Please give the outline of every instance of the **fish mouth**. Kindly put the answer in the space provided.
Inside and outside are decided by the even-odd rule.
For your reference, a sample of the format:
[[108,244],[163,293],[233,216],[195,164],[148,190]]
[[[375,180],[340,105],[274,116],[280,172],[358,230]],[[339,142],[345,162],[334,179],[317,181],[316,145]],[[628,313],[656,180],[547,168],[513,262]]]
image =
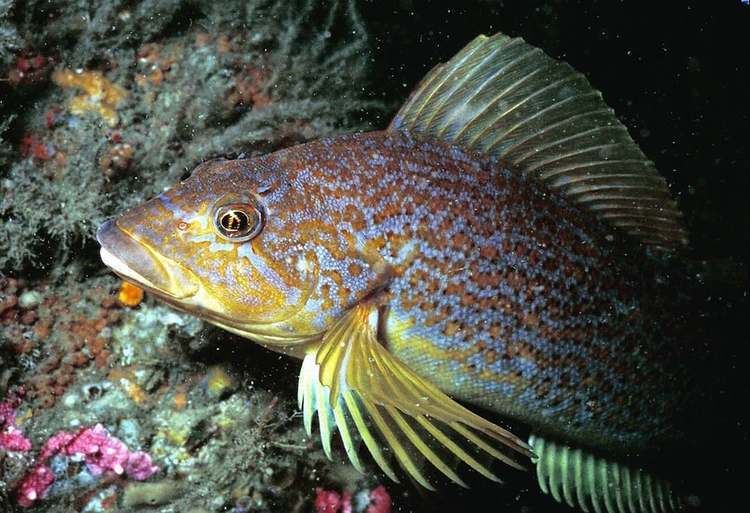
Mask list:
[[101,246],[100,255],[103,263],[123,279],[133,283],[157,295],[176,300],[182,300],[195,296],[199,290],[199,285],[192,273],[174,261],[152,250],[145,244],[117,225],[116,220],[108,220],[98,228],[96,238]]

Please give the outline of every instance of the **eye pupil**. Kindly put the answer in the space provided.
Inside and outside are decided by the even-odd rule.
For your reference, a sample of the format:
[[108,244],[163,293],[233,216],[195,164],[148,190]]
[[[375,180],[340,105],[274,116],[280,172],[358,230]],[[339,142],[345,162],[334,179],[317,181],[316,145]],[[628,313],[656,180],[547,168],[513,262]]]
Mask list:
[[220,235],[226,239],[238,242],[248,240],[258,235],[262,229],[264,224],[264,217],[261,209],[254,205],[236,204],[221,207],[217,212],[215,219],[215,226]]
[[245,212],[238,210],[230,210],[222,215],[220,222],[221,226],[228,232],[242,232],[248,229],[249,225],[249,217]]

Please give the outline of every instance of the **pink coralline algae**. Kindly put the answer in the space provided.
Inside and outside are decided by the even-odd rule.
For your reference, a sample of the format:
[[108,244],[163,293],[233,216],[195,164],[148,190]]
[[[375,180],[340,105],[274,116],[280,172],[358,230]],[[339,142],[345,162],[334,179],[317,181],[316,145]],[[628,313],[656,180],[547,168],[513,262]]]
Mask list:
[[52,470],[48,467],[43,465],[39,465],[26,475],[18,487],[17,494],[18,503],[23,507],[30,507],[39,499],[45,495],[48,489],[53,483],[55,478]]
[[[352,497],[351,493],[345,491],[340,494],[335,491],[318,488],[316,491],[316,498],[314,503],[315,513],[353,513]],[[391,497],[384,486],[380,485],[369,492],[366,496],[365,501],[365,505],[360,504],[356,509],[357,513],[391,513],[392,509]]]
[[10,399],[0,403],[0,450],[19,452],[28,452],[31,448],[31,442],[26,438],[21,430],[17,428],[15,424],[16,414],[15,409],[17,406],[18,401]]
[[380,485],[371,491],[369,496],[370,500],[370,505],[366,508],[366,513],[391,513],[391,497],[384,486]]
[[342,495],[335,491],[322,489],[318,488],[316,491],[317,495],[314,504],[316,513],[352,513],[351,494],[345,491]]
[[131,452],[122,441],[110,435],[100,423],[92,427],[84,428],[75,433],[59,432],[47,440],[39,455],[37,466],[24,477],[17,489],[17,499],[20,506],[27,507],[32,505],[38,500],[43,498],[54,481],[53,472],[45,463],[55,455],[82,457],[91,475],[98,476],[106,472],[112,472],[118,475],[124,474],[135,480],[145,480],[159,470],[153,463],[149,455],[141,451]]

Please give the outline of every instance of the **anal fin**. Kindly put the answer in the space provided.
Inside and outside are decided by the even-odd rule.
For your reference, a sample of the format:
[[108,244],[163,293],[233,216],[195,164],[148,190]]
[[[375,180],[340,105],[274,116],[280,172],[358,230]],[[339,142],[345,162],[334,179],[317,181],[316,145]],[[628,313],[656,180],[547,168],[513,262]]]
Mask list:
[[674,513],[685,509],[684,495],[679,492],[673,484],[647,471],[602,457],[537,436],[531,436],[529,442],[536,454],[536,472],[539,485],[543,493],[551,495],[556,501],[580,509],[586,513]]
[[412,478],[427,489],[433,489],[426,467],[432,467],[457,484],[466,486],[452,462],[456,458],[489,479],[500,481],[484,461],[490,459],[496,459],[516,468],[524,468],[520,461],[533,456],[530,447],[511,433],[460,405],[388,352],[377,340],[376,327],[370,321],[371,307],[363,305],[354,308],[339,320],[324,336],[320,344],[309,350],[303,362],[298,395],[306,427],[310,432],[313,416],[317,410],[325,452],[330,456],[330,435],[334,426],[338,428],[346,452],[355,467],[362,470],[354,437],[357,433],[379,467],[392,479],[398,481],[398,475],[392,464],[394,460]]

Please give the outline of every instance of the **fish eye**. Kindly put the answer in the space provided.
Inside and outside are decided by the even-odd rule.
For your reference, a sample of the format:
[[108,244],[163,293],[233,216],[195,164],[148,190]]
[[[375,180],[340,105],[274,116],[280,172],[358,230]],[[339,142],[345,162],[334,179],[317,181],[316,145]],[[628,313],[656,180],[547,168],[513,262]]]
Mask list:
[[244,204],[229,204],[221,207],[217,209],[215,217],[215,226],[219,234],[226,239],[235,242],[240,242],[249,240],[255,237],[262,231],[265,221],[265,216],[262,210],[256,205]]

